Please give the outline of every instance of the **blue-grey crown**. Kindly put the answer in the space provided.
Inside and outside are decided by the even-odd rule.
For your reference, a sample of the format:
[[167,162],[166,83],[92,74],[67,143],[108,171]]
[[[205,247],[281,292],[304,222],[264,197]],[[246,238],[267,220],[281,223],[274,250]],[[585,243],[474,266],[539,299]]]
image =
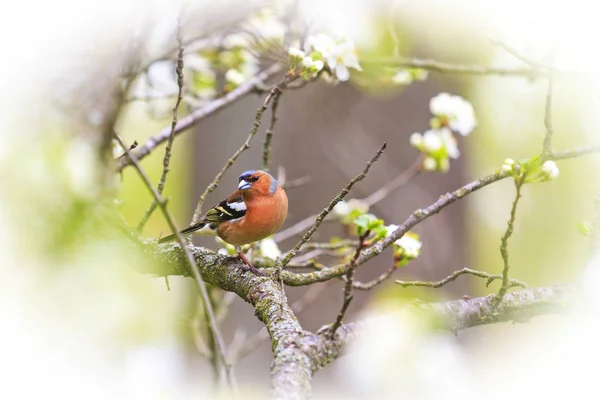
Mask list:
[[[264,171],[260,171],[265,174],[269,175],[271,179],[271,184],[269,188],[269,192],[272,196],[275,193],[278,187],[278,182],[273,176],[268,173]],[[244,180],[248,180],[251,176],[257,172],[259,171],[257,170],[248,170],[244,172],[239,176],[239,181]]]
[[239,176],[239,180],[243,180],[242,179],[246,180],[252,175],[258,171],[255,170],[248,170],[244,172]]

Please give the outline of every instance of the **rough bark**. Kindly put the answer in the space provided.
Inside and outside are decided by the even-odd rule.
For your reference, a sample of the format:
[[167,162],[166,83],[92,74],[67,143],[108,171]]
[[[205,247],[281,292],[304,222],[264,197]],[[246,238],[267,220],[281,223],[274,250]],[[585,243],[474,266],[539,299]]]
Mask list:
[[[305,399],[310,397],[312,375],[320,369],[343,354],[344,349],[355,337],[374,325],[372,320],[359,321],[341,326],[332,340],[326,337],[330,326],[325,326],[315,333],[303,329],[288,304],[287,300],[278,283],[271,277],[261,277],[249,272],[237,257],[226,257],[200,247],[191,247],[204,281],[235,293],[254,307],[256,316],[266,325],[270,337],[274,359],[271,366],[271,397],[275,399]],[[456,331],[480,325],[509,321],[524,322],[537,315],[564,312],[574,293],[573,286],[564,284],[547,287],[532,288],[506,294],[502,302],[498,304],[495,300],[495,295],[437,303],[415,303],[415,311],[433,320],[437,328]],[[161,261],[153,271],[147,266],[141,271],[162,276],[167,275],[192,276],[186,265],[184,254],[176,243],[159,246],[150,243],[146,250]]]

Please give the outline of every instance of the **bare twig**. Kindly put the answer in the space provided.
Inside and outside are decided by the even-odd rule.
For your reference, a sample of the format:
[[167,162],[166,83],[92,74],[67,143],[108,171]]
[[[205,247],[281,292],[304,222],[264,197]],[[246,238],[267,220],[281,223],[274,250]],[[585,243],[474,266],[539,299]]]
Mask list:
[[354,272],[358,266],[357,261],[361,253],[366,246],[366,239],[370,234],[370,230],[366,230],[359,238],[359,243],[352,259],[348,265],[346,276],[346,283],[344,289],[344,299],[342,307],[335,320],[328,335],[329,339],[335,338],[335,334],[339,327],[341,326],[343,318],[353,298],[352,290],[353,286],[353,280]]
[[313,225],[304,235],[300,240],[281,262],[281,266],[286,266],[289,262],[297,253],[300,249],[311,237],[318,229],[324,219],[339,201],[340,201],[347,195],[354,184],[364,179],[373,163],[377,161],[387,146],[385,142],[383,145],[367,164],[364,170],[347,184],[342,190],[330,203],[317,217]]
[[[403,287],[422,287],[439,288],[457,279],[460,275],[469,274],[478,277],[487,279],[486,286],[488,286],[495,280],[500,280],[504,277],[501,274],[493,275],[483,271],[474,270],[467,268],[463,268],[463,269],[455,271],[445,278],[439,281],[430,282],[428,281],[408,281],[396,280],[395,282]],[[508,287],[520,287],[525,288],[528,286],[523,282],[512,279],[510,279],[508,283]]]
[[508,53],[523,63],[535,68],[547,71],[547,68],[543,65],[539,63],[533,61],[519,53],[518,51],[504,42],[496,40],[491,40],[492,43],[500,47]]
[[579,157],[580,156],[600,152],[600,145],[591,145],[589,146],[581,147],[563,151],[553,152],[548,156],[548,159],[555,160],[559,160]]
[[274,95],[271,107],[272,112],[270,124],[266,132],[266,133],[263,145],[263,170],[269,171],[270,161],[271,146],[271,142],[274,131],[275,125],[277,121],[278,117],[277,112],[279,102],[279,98],[281,94],[281,91],[279,91]]
[[388,279],[393,273],[397,268],[393,265],[386,271],[376,278],[370,281],[366,282],[353,282],[353,288],[360,290],[370,290],[379,285]]
[[288,181],[283,184],[283,189],[288,190],[298,188],[303,186],[309,183],[312,179],[309,175]]
[[[487,76],[491,75],[533,78],[547,75],[546,69],[531,67],[491,67],[472,65],[465,65],[446,63],[433,60],[397,57],[397,58],[370,60],[361,60],[361,64],[382,65],[409,68],[419,68],[433,72],[457,74],[465,74],[477,76]],[[562,73],[567,74],[567,72]]]
[[506,231],[501,240],[500,250],[504,264],[502,275],[502,285],[498,293],[497,302],[501,302],[509,287],[509,279],[508,275],[510,267],[509,263],[508,244],[508,240],[512,235],[514,228],[514,223],[516,216],[517,207],[521,196],[521,188],[525,181],[525,175],[519,178],[515,178],[516,195],[512,205],[510,217]]
[[292,263],[296,265],[304,263],[314,259],[319,256],[324,255],[335,256],[339,257],[343,255],[339,253],[339,250],[315,249],[301,255],[298,255],[291,260],[291,264]]
[[417,209],[393,232],[382,241],[378,242],[362,253],[359,259],[359,264],[366,262],[382,252],[386,248],[399,239],[413,227],[424,220],[438,213],[444,208],[453,203],[461,199],[469,194],[497,181],[501,180],[509,176],[506,172],[497,171],[496,173],[478,179],[466,185],[455,191],[441,196],[436,202],[424,209]]
[[278,96],[281,91],[281,86],[286,83],[284,81],[279,84],[274,86],[266,97],[261,107],[257,110],[254,123],[252,128],[244,143],[226,163],[213,180],[207,187],[200,197],[197,204],[192,220],[191,225],[197,224],[201,216],[202,207],[207,195],[215,190],[224,174],[233,164],[242,153],[249,148],[250,143],[257,132],[260,126],[262,120],[262,116],[272,100]]
[[[261,83],[273,76],[280,71],[282,67],[278,64],[274,64],[253,78],[242,84],[235,89],[223,96],[210,102],[205,106],[180,119],[175,130],[175,136],[191,128],[200,121],[230,105],[247,95],[253,92],[256,85]],[[171,133],[171,127],[169,126],[150,138],[136,150],[135,154],[138,159],[143,159],[160,144],[168,140]],[[118,161],[117,170],[120,171],[131,163],[125,156]]]
[[552,138],[553,134],[552,115],[552,108],[553,86],[554,81],[552,71],[551,71],[548,77],[548,86],[546,98],[545,109],[544,123],[546,130],[546,134],[543,142],[542,159],[547,159],[552,153]]
[[[418,175],[419,174],[422,161],[422,157],[418,157],[410,167],[395,178],[372,194],[361,200],[365,203],[370,206],[374,205]],[[312,215],[281,231],[274,235],[274,241],[279,242],[300,234],[310,227],[318,215]]]
[[[419,209],[415,211],[391,234],[383,240],[376,243],[361,253],[358,263],[360,265],[375,257],[419,223],[441,211],[444,208],[461,199],[467,195],[488,185],[510,176],[502,171],[497,173],[481,178],[470,183],[453,192],[441,196],[436,202],[424,209]],[[316,282],[323,282],[344,275],[347,267],[343,264],[308,273],[299,274],[288,271],[282,271],[282,278],[287,285],[294,286],[298,286],[307,285]]]
[[[153,196],[159,207],[173,234],[175,234],[177,242],[185,254],[187,263],[199,287],[205,308],[205,311],[209,318],[209,327],[212,331],[217,342],[219,353],[225,369],[226,379],[230,387],[234,388],[237,386],[234,379],[231,364],[227,362],[226,348],[221,334],[217,325],[206,287],[193,255],[186,244],[175,223],[173,218],[166,207],[166,202],[153,186],[149,178],[141,166],[136,156],[132,153],[126,150],[126,154],[132,164],[137,171],[145,185]],[[117,134],[113,135],[122,147],[127,148]]]
[[[177,39],[179,47],[175,71],[176,73],[178,90],[176,102],[172,110],[173,115],[172,117],[171,130],[165,150],[165,154],[163,160],[163,171],[157,187],[157,192],[162,195],[169,170],[169,166],[171,155],[171,151],[175,136],[175,129],[177,125],[178,117],[178,111],[182,98],[184,80],[183,71],[184,66],[183,61],[183,55],[184,49],[181,34],[181,25],[178,19],[177,28]],[[138,232],[141,232],[157,206],[156,200],[152,202],[152,203],[145,213],[142,219],[139,223],[137,227]]]
[[422,169],[423,156],[420,156],[405,170],[390,182],[383,186],[373,193],[362,200],[365,203],[370,207],[376,204],[388,196],[388,195],[404,185],[419,174]]

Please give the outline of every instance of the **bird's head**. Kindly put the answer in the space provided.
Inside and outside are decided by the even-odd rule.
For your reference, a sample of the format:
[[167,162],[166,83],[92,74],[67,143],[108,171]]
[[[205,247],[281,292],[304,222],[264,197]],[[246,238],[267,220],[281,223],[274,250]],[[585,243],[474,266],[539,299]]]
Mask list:
[[255,195],[272,196],[276,191],[279,185],[276,179],[268,173],[260,170],[249,170],[239,175],[239,180],[238,189],[247,195]]

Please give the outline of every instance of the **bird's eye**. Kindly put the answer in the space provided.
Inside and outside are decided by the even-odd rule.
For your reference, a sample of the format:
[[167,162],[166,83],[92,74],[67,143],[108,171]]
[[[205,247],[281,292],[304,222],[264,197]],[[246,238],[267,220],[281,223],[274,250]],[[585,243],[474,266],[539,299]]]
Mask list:
[[258,176],[255,176],[251,178],[251,180],[252,182],[256,182],[259,178]]

